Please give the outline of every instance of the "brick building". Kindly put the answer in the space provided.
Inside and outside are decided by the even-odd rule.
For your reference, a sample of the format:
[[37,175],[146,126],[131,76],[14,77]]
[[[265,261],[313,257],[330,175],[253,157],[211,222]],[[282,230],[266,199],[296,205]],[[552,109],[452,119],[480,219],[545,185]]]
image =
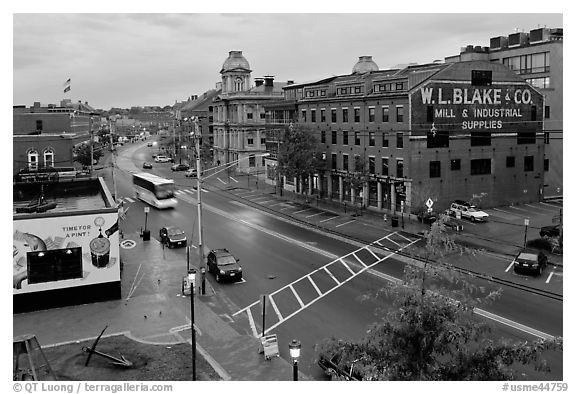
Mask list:
[[90,127],[94,132],[100,128],[100,118],[87,103],[72,103],[68,100],[63,100],[59,106],[51,104],[43,107],[38,101],[32,107],[18,106],[13,106],[13,174],[24,168],[36,168],[44,166],[74,166],[73,150],[75,146],[90,140]]
[[380,71],[370,56],[362,56],[354,67],[351,74],[330,78],[313,83],[285,86],[286,97],[297,97],[298,123],[317,135],[327,160],[328,172],[314,175],[309,183],[309,190],[334,200],[364,206],[372,210],[418,212],[428,198],[435,200],[435,210],[445,209],[454,199],[471,200],[484,207],[521,202],[537,201],[541,197],[544,149],[542,127],[544,109],[542,95],[522,78],[497,62],[473,61],[444,64],[439,63]]

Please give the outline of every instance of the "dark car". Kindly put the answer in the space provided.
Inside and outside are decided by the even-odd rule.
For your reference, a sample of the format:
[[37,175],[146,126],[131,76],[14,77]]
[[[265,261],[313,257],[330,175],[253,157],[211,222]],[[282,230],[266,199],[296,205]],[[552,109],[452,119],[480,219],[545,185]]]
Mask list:
[[172,171],[185,171],[189,169],[190,167],[189,165],[180,163],[182,164],[174,164],[171,168]]
[[514,272],[523,272],[534,273],[538,275],[541,275],[546,267],[548,262],[547,256],[542,252],[523,250],[518,254],[514,260]]
[[152,164],[148,162],[144,162],[143,164],[143,168],[146,169],[152,169]]
[[164,227],[159,231],[160,242],[168,246],[168,247],[185,246],[187,245],[187,240],[185,232],[179,228],[174,226],[167,226],[169,227]]
[[210,251],[207,257],[207,264],[209,272],[213,273],[217,282],[224,280],[222,279],[237,280],[242,280],[242,268],[239,263],[239,259],[235,258],[227,249],[216,249]]
[[332,378],[336,377],[340,379],[351,381],[355,381],[362,380],[362,376],[355,370],[353,364],[350,368],[349,371],[345,371],[338,366],[341,358],[341,353],[336,353],[331,356],[321,353],[318,360],[318,364],[326,374]]
[[433,213],[424,212],[420,212],[417,216],[419,222],[426,224],[431,224],[437,221],[437,215]]
[[540,232],[540,236],[543,237],[547,237],[545,236],[552,237],[559,237],[560,235],[560,226],[559,224],[557,225],[549,226],[545,226],[541,228]]

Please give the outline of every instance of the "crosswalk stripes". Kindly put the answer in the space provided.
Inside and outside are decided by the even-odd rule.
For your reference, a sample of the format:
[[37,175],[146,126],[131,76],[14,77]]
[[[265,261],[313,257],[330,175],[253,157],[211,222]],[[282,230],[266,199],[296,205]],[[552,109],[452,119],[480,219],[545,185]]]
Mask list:
[[125,197],[121,200],[129,201],[127,202],[134,203],[135,201],[135,200],[129,197]]

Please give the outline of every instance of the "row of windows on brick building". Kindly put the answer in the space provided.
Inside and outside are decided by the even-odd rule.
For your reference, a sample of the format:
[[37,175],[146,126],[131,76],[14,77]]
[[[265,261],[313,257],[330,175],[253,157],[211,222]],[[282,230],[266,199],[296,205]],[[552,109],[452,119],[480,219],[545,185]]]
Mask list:
[[[491,174],[492,159],[472,159],[470,162],[470,175],[482,175]],[[437,178],[441,176],[441,161],[429,161],[429,172],[430,178]],[[393,175],[390,171],[390,158],[381,157],[381,170],[379,175],[386,176]],[[530,172],[534,171],[534,156],[524,156],[524,172]],[[404,178],[404,160],[401,158],[396,158],[396,178]],[[376,176],[376,159],[373,155],[368,158],[368,173]],[[342,169],[345,171],[354,171],[354,168],[350,168],[349,154],[342,154]],[[462,169],[461,164],[461,159],[450,159],[450,171],[459,171]],[[516,168],[516,159],[513,155],[506,157],[506,168]],[[331,170],[338,170],[338,155],[332,152]],[[544,171],[549,171],[549,160],[544,158]],[[354,155],[354,163],[358,163],[360,156],[358,155]]]

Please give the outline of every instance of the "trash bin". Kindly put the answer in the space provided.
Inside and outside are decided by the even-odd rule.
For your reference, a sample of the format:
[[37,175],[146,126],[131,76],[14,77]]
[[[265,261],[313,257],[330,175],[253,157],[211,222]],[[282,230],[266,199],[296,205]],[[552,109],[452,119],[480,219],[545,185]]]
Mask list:
[[142,235],[143,237],[143,241],[149,241],[150,239],[150,230],[145,230]]
[[391,219],[392,228],[393,227],[398,227],[399,222],[399,218],[397,216],[393,216]]

